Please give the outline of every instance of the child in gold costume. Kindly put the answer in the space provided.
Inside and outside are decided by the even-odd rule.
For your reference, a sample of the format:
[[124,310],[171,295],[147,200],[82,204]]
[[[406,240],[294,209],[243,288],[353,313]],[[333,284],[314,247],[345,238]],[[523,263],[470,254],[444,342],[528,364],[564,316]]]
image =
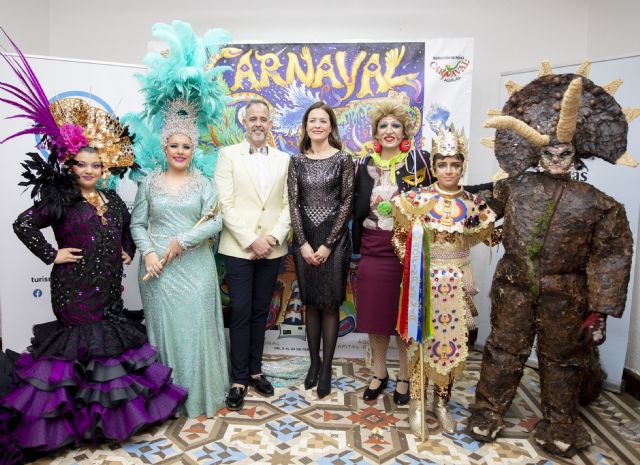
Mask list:
[[[442,129],[432,143],[431,160],[432,173],[438,180],[432,185],[400,194],[393,201],[394,232],[393,238],[394,249],[404,265],[404,270],[397,330],[406,342],[412,342],[409,352],[409,368],[411,385],[410,426],[415,435],[420,435],[425,417],[423,402],[429,379],[434,383],[433,411],[442,428],[452,434],[457,426],[448,406],[453,380],[463,372],[468,352],[467,341],[469,329],[475,327],[473,316],[477,313],[471,297],[478,292],[470,268],[470,248],[478,243],[491,240],[496,216],[486,203],[459,185],[467,164],[468,153],[463,131],[459,134],[452,125],[447,129]],[[422,379],[420,362],[423,356],[424,375]]]

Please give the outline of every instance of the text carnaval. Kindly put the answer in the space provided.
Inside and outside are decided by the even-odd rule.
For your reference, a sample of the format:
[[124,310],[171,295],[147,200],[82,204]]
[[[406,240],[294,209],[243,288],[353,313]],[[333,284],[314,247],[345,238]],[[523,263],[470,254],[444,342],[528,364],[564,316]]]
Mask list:
[[[284,65],[276,53],[262,53],[250,49],[240,57],[236,69],[234,83],[230,89],[234,91],[242,88],[244,79],[249,81],[251,90],[259,90],[270,85],[270,81],[279,86],[285,86],[292,83],[296,78],[310,88],[322,87],[326,77],[334,89],[347,89],[341,100],[349,98],[354,92],[358,83],[361,83],[355,97],[375,96],[371,86],[371,79],[375,80],[377,87],[377,93],[383,93],[395,87],[406,85],[414,87],[413,81],[417,78],[418,73],[411,73],[395,76],[396,71],[405,53],[405,46],[395,48],[385,52],[385,68],[383,73],[380,63],[380,53],[373,53],[367,58],[368,52],[360,51],[351,65],[350,70],[346,69],[346,51],[336,51],[334,57],[335,65],[331,53],[325,54],[314,67],[310,50],[305,46],[299,56],[291,51],[287,53],[287,62],[284,80],[279,71]],[[251,62],[251,55],[260,63],[259,79]],[[301,64],[300,57],[306,65],[306,71]],[[358,74],[361,69],[361,75],[358,81]]]

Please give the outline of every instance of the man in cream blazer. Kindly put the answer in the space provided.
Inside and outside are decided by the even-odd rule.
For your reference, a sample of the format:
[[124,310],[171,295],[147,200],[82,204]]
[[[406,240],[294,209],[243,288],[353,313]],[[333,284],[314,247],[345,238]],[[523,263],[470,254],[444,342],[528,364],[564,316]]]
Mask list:
[[266,138],[272,124],[269,108],[263,100],[252,100],[246,106],[243,121],[246,131],[246,140],[239,144],[223,148],[219,154],[214,181],[223,215],[223,225],[218,251],[224,256],[227,281],[231,300],[230,341],[230,357],[232,373],[232,385],[226,400],[227,407],[231,410],[240,410],[243,406],[248,384],[252,385],[260,395],[270,396],[274,393],[273,387],[262,373],[261,365],[267,315],[282,257],[287,254],[287,238],[290,227],[290,220],[287,190],[287,178],[289,155],[266,145]]

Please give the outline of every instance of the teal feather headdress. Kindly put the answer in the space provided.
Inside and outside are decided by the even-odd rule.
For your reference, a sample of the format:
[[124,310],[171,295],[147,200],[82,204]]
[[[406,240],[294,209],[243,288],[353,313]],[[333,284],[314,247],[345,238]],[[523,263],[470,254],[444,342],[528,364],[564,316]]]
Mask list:
[[[229,68],[209,66],[209,59],[231,40],[228,32],[221,29],[210,30],[199,39],[188,23],[175,20],[170,24],[156,23],[152,29],[152,34],[167,44],[168,50],[161,53],[153,52],[147,54],[143,60],[148,69],[146,75],[138,74],[137,78],[141,84],[145,99],[144,111],[137,113],[129,113],[123,116],[122,120],[135,135],[134,148],[137,163],[141,168],[142,174],[147,174],[159,165],[166,170],[166,158],[162,149],[163,144],[162,135],[166,136],[165,123],[173,116],[177,116],[184,121],[187,112],[191,120],[191,126],[200,134],[208,132],[208,125],[221,117],[228,98],[224,94],[224,85],[220,82],[221,78],[220,74]],[[204,148],[197,146],[191,164],[209,178],[213,175],[217,153],[209,147]],[[168,115],[167,109],[180,107],[181,115]],[[135,180],[140,174],[133,173],[129,175]],[[192,131],[185,130],[178,131],[188,135]],[[181,105],[174,104],[179,100],[185,104]],[[185,112],[183,108],[194,110]],[[197,145],[197,141],[191,141]]]

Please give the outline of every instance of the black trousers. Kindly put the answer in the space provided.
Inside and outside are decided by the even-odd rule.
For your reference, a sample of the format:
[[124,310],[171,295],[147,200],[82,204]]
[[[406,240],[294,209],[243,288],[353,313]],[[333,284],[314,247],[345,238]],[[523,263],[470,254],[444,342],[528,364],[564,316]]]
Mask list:
[[232,375],[232,383],[247,384],[251,375],[262,373],[261,365],[264,345],[266,321],[271,300],[282,258],[251,260],[228,256],[224,256],[227,283],[231,300],[230,337],[230,356]]

